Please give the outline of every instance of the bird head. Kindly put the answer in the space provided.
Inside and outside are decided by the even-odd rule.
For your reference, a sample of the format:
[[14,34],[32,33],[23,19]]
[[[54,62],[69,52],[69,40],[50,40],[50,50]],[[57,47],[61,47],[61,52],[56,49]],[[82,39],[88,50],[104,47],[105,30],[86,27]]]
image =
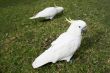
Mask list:
[[64,8],[62,7],[56,6],[56,4],[54,4],[54,6],[57,10],[58,13],[63,12]]
[[66,17],[66,21],[67,21],[71,24],[68,30],[71,31],[75,29],[77,29],[78,31],[78,29],[82,32],[86,30],[87,25],[85,21],[81,20],[72,20],[69,18],[68,20]]

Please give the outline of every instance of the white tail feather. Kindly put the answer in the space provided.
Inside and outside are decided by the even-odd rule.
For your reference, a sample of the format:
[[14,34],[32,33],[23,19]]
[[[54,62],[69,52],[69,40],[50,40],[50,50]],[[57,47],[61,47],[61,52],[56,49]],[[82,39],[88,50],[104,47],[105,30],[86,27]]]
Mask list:
[[38,16],[34,16],[32,17],[28,18],[30,19],[35,19],[40,17]]
[[51,53],[47,51],[49,50],[46,51],[40,55],[40,56],[36,58],[34,62],[32,64],[33,68],[37,68],[46,64],[52,61],[50,60],[52,59],[50,54],[48,53]]
[[38,58],[40,59],[36,59],[32,64],[33,68],[37,68],[44,65],[48,63],[49,61],[43,58]]
[[28,19],[35,19],[35,17],[31,17]]
[[34,16],[32,17],[28,18],[30,19],[35,19],[37,17]]

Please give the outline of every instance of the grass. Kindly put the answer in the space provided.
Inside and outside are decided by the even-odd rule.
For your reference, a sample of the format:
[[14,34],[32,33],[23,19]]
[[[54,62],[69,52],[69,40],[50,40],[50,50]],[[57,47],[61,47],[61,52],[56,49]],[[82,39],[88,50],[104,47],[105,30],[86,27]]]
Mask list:
[[[109,73],[110,71],[110,19],[110,4],[110,0],[0,0],[0,73]],[[51,63],[37,69],[33,69],[31,65],[35,58],[50,46],[50,43],[59,36],[62,32],[66,31],[69,26],[69,24],[65,21],[65,17],[70,17],[73,19],[81,19],[87,22],[88,27],[87,32],[87,33],[83,35],[83,38],[81,46],[77,52],[75,54],[71,60],[73,61],[68,63],[64,61],[58,62],[54,64]],[[42,22],[37,20],[29,20],[28,18],[46,7],[53,6],[55,2],[57,6],[62,6],[66,9],[65,10],[62,16],[59,16],[54,19],[55,20]]]

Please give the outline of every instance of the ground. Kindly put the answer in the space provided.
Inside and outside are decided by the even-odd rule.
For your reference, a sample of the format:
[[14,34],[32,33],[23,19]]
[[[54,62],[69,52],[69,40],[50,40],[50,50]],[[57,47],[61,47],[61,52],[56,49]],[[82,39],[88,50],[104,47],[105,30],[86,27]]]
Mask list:
[[[110,73],[110,19],[110,0],[0,0],[0,73]],[[69,26],[69,23],[65,21],[65,17],[70,18],[75,20],[79,19],[83,20],[88,23],[87,24],[87,31],[84,35],[83,33],[83,38],[82,43],[79,49],[74,55],[70,62],[63,61],[55,63],[56,64],[49,63],[44,66],[37,69],[33,69],[31,65],[35,58],[43,52],[50,46],[51,42],[57,38],[60,34],[66,31]],[[29,17],[33,16],[35,14],[46,7],[53,6],[54,6],[54,3],[59,6],[61,6],[65,9],[62,15],[60,15],[56,16],[53,20],[47,21],[39,21],[38,19],[34,20],[30,20]]]

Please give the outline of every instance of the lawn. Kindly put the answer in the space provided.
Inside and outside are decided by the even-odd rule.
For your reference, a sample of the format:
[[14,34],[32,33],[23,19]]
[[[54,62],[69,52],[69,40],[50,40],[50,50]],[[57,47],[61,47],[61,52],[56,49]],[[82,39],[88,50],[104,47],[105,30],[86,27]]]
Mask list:
[[[110,0],[0,0],[0,73],[110,73]],[[43,52],[50,46],[51,42],[57,38],[60,34],[66,31],[70,24],[65,21],[65,17],[73,19],[79,19],[83,20],[87,23],[88,29],[87,27],[87,31],[84,35],[83,33],[83,38],[82,43],[79,49],[74,55],[70,62],[68,63],[65,61],[58,62],[54,64],[50,63],[44,66],[37,69],[33,69],[31,64],[37,56]],[[64,12],[62,15],[56,16],[54,20],[48,21],[40,21],[36,19],[37,20],[29,20],[29,17],[33,16],[33,15],[46,7],[53,6],[54,6],[54,3],[59,6],[61,6],[65,8]]]

